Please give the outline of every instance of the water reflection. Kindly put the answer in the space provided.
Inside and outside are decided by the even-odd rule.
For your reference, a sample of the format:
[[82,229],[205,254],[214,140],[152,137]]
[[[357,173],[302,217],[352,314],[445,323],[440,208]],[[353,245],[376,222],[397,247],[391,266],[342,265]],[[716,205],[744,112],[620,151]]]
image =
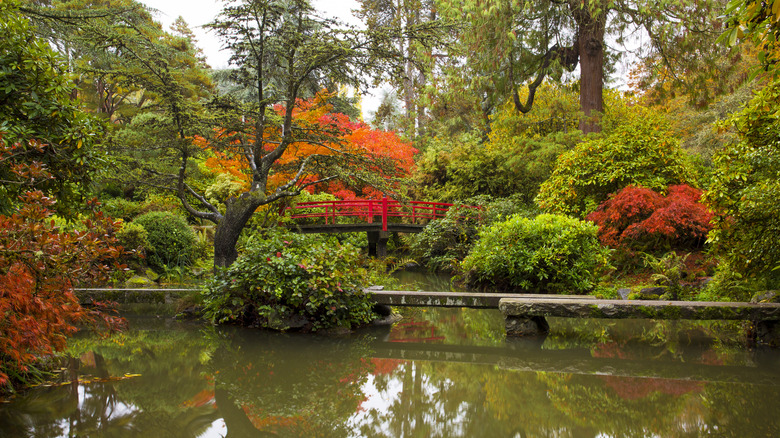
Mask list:
[[79,368],[62,373],[63,386],[39,388],[0,406],[0,437],[116,436],[121,437],[254,437],[258,436],[389,437],[593,437],[776,436],[780,431],[777,407],[780,402],[780,358],[775,351],[752,351],[740,346],[738,332],[723,324],[582,321],[552,320],[552,333],[546,340],[504,340],[501,319],[497,312],[443,309],[412,312],[392,328],[375,328],[344,336],[280,334],[249,330],[212,328],[154,319],[130,320],[134,330],[108,341],[84,337],[74,344],[72,353]]

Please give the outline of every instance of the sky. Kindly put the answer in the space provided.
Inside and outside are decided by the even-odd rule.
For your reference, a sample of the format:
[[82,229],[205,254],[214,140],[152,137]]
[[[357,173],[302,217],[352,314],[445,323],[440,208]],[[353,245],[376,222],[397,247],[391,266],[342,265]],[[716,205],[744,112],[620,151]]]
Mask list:
[[[137,0],[140,2],[159,11],[155,16],[156,20],[163,24],[164,28],[168,29],[170,25],[178,16],[182,16],[195,34],[198,41],[198,46],[202,48],[210,66],[216,69],[228,67],[229,52],[221,50],[221,45],[216,35],[205,30],[202,26],[215,18],[222,8],[223,3],[218,0]],[[336,17],[350,24],[359,25],[361,21],[352,15],[351,10],[359,8],[356,0],[313,0],[313,4],[324,16]],[[379,104],[381,89],[374,89],[368,94],[363,96],[362,105],[364,118],[368,118],[368,114],[376,110]]]

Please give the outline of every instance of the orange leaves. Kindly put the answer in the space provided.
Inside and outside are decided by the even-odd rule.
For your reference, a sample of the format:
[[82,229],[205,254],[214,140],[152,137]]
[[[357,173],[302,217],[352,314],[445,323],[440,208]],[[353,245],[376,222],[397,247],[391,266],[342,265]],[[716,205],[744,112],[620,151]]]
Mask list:
[[[269,190],[284,184],[295,177],[306,158],[318,157],[333,158],[347,155],[360,158],[363,168],[388,179],[407,177],[414,165],[413,155],[418,151],[408,142],[404,142],[393,132],[378,131],[361,121],[352,121],[347,115],[332,112],[334,108],[327,101],[333,95],[324,90],[310,99],[297,101],[293,112],[295,138],[276,162],[268,178]],[[219,151],[211,149],[211,156],[205,162],[206,167],[216,173],[225,173],[249,187],[252,176],[245,158],[238,147],[233,150]],[[344,182],[331,181],[308,190],[332,193],[342,199],[351,199],[363,197],[381,198],[381,192],[367,187],[347,187]],[[320,175],[321,170],[309,166],[298,185],[317,181],[330,175]],[[262,149],[267,153],[278,145],[269,140],[280,137],[279,133],[268,130],[263,135],[268,140]],[[193,142],[206,150],[210,146],[203,139],[195,138]],[[278,105],[273,108],[280,116],[286,112],[284,106]]]

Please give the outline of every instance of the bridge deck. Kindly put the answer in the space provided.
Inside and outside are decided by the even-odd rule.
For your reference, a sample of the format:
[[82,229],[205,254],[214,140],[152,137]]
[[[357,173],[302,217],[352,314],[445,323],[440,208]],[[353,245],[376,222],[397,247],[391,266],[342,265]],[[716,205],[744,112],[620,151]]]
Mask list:
[[[337,233],[383,231],[383,223],[358,223],[356,224],[323,224],[301,225],[288,225],[287,228],[294,231],[306,234],[323,233]],[[421,224],[395,223],[386,223],[387,232],[418,233],[424,229],[425,225]]]

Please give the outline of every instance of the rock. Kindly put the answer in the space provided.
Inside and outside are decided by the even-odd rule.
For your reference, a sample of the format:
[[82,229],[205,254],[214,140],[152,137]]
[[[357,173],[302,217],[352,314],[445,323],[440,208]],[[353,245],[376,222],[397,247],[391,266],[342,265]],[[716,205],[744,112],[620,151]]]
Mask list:
[[125,286],[129,288],[143,288],[152,286],[156,286],[156,283],[149,278],[137,275],[134,275],[129,279],[125,282]]
[[631,294],[632,290],[629,288],[622,288],[617,290],[617,292],[621,299],[625,300],[629,299],[629,295]]
[[643,288],[640,290],[640,294],[644,296],[660,296],[667,292],[667,289],[664,287],[650,287],[648,288]]
[[507,316],[505,322],[506,332],[508,336],[539,336],[546,335],[549,331],[549,325],[543,317],[519,317]]
[[391,325],[396,323],[403,319],[402,315],[398,314],[392,314],[390,315],[381,317],[373,320],[371,324],[375,326],[382,326]]
[[755,294],[751,299],[750,303],[780,303],[780,296],[779,291],[763,291]]
[[159,280],[159,276],[156,272],[151,269],[146,269],[144,273],[144,275],[152,281],[155,282]]

